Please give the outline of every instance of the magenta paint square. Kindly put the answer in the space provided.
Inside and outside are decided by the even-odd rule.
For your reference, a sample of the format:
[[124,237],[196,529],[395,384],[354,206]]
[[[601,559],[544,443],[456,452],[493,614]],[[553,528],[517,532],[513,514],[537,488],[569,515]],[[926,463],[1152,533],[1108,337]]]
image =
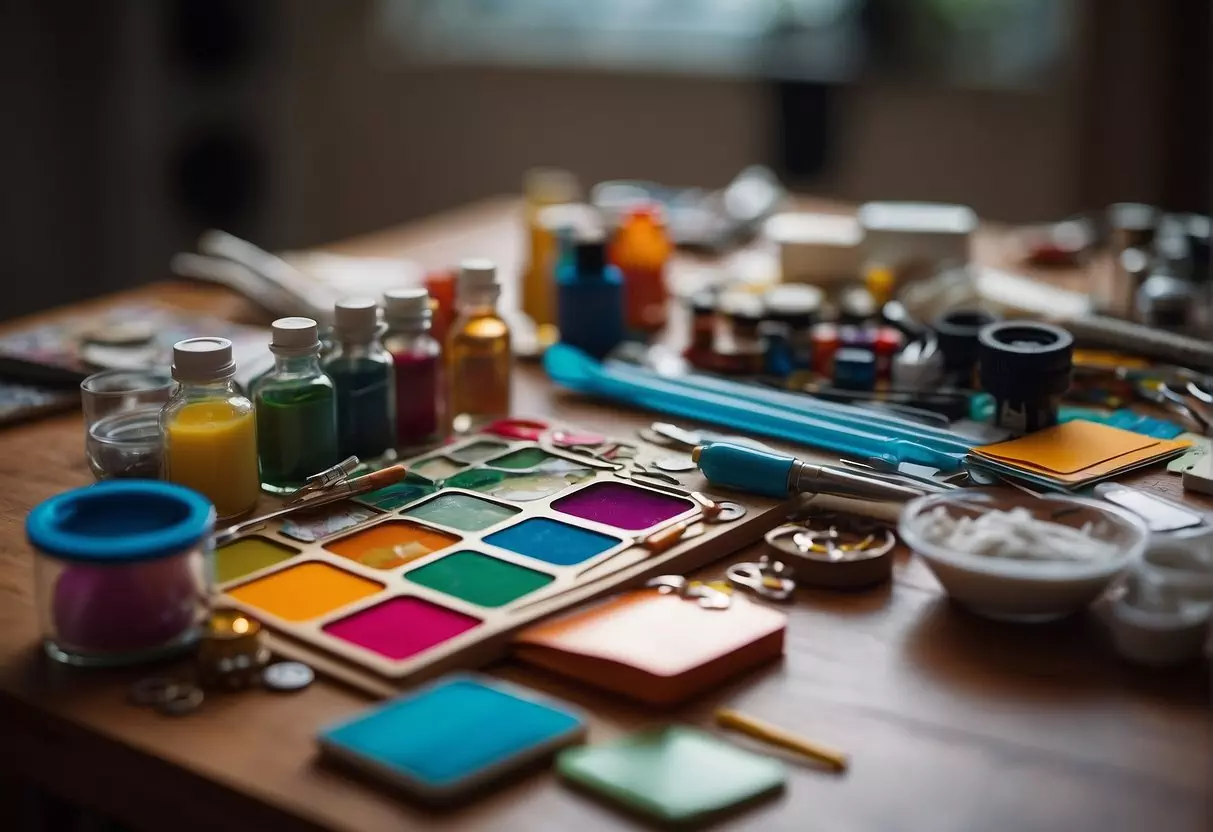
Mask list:
[[648,528],[685,512],[694,507],[694,503],[688,500],[622,483],[601,482],[596,483],[553,502],[552,507],[562,513],[612,526],[623,530],[640,530]]
[[482,622],[478,619],[415,597],[403,596],[394,598],[326,625],[323,629],[329,634],[394,660],[401,660],[414,656],[472,629]]

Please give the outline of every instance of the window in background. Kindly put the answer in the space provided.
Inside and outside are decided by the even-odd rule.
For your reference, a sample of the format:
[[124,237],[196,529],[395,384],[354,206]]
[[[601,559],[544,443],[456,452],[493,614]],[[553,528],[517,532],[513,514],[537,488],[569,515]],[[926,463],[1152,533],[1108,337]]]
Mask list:
[[883,77],[982,87],[1021,87],[1039,83],[1061,66],[1072,30],[1075,0],[721,0],[381,0],[379,28],[418,59],[484,64],[504,64],[670,72],[834,82]]

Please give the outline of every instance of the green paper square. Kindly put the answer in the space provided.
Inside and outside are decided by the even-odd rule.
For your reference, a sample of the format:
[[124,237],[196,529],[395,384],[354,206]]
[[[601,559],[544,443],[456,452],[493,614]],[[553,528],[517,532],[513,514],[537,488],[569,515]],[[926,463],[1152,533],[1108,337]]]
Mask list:
[[698,820],[774,791],[783,786],[786,776],[784,766],[776,760],[746,751],[702,731],[683,726],[671,726],[663,729],[634,734],[610,743],[569,749],[558,755],[556,766],[562,777],[624,806],[669,823],[684,823]]
[[476,552],[465,550],[452,553],[406,573],[404,577],[413,582],[479,606],[491,608],[503,606],[554,581],[550,575]]

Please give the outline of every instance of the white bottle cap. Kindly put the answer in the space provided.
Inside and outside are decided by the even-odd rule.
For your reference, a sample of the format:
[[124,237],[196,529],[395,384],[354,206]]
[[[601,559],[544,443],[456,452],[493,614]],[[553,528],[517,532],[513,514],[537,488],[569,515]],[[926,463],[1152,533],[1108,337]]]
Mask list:
[[376,301],[369,297],[355,297],[336,302],[334,312],[334,330],[336,335],[353,338],[369,337],[378,331],[379,323],[379,308]]
[[496,273],[496,266],[490,259],[470,259],[460,262],[459,287],[461,292],[467,290],[474,291],[481,291],[497,288]]
[[426,318],[431,315],[429,291],[422,288],[402,288],[389,290],[384,293],[384,304],[385,316],[388,320],[399,321],[414,321]]
[[233,358],[232,342],[228,339],[219,337],[199,337],[179,341],[174,345],[173,354],[172,376],[175,380],[185,382],[205,382],[225,380],[235,375],[235,364]]
[[275,320],[272,325],[271,351],[277,355],[289,356],[293,355],[298,356],[316,352],[321,348],[318,336],[318,326],[315,320],[304,317],[286,317]]

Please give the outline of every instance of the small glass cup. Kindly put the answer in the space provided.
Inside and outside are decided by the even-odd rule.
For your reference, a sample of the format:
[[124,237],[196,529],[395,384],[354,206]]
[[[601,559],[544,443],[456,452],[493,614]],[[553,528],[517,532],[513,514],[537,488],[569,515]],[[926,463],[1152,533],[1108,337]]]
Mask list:
[[112,369],[100,372],[86,378],[80,385],[86,430],[86,453],[90,468],[98,480],[121,478],[159,479],[161,475],[162,443],[159,415],[161,409],[168,400],[174,383],[167,372],[149,369],[145,370]]

